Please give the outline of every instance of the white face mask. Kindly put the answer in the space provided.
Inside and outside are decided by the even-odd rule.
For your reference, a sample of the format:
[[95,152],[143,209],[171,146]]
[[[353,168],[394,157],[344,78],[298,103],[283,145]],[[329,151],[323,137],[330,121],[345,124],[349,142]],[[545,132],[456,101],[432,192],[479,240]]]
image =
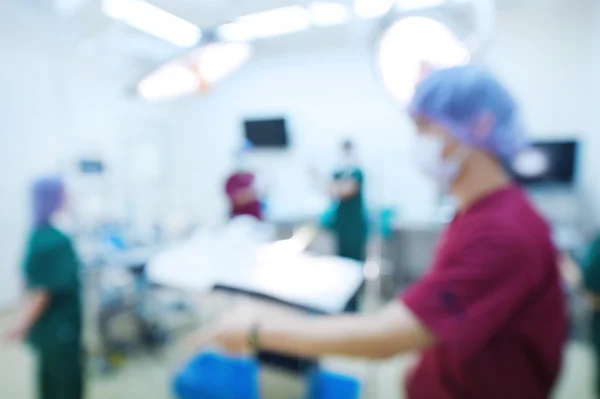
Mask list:
[[464,149],[460,149],[457,154],[447,158],[443,158],[443,153],[446,146],[446,142],[443,137],[422,134],[417,137],[415,152],[415,161],[419,169],[426,175],[441,185],[444,190],[449,190],[453,182],[455,181],[462,169],[463,164],[469,152]]
[[54,227],[63,232],[67,234],[74,234],[76,231],[76,224],[74,215],[70,212],[65,209],[59,211],[52,216],[51,220]]

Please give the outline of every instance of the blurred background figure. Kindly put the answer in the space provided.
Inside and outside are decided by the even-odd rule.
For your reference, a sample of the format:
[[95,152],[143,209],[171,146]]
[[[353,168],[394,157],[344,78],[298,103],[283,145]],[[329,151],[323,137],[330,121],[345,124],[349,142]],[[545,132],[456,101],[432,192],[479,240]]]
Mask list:
[[[353,141],[347,139],[341,143],[339,157],[332,176],[324,182],[318,182],[319,176],[313,172],[316,181],[321,184],[323,190],[331,200],[332,204],[322,222],[333,234],[335,242],[335,255],[365,263],[367,254],[368,232],[368,216],[365,201],[364,189],[365,185],[365,177],[357,155]],[[356,294],[346,309],[350,312],[358,311],[360,294]]]
[[591,310],[591,317],[589,323],[589,330],[593,352],[595,359],[594,389],[596,397],[600,399],[600,234],[597,233],[587,247],[578,253],[564,255],[561,263],[564,280],[568,284],[569,292],[571,296],[577,295],[578,291],[583,293]]
[[595,379],[595,389],[596,397],[600,399],[600,234],[597,234],[593,241],[587,250],[582,263],[584,280],[584,287],[588,295],[592,309],[591,332],[591,336],[596,364]]
[[235,169],[225,182],[225,191],[229,200],[230,218],[243,215],[252,216],[259,220],[263,220],[263,210],[256,184],[256,176],[250,170],[247,157],[251,147],[247,145],[237,153]]
[[84,364],[82,342],[82,322],[81,289],[79,278],[80,262],[68,233],[62,229],[59,221],[66,210],[67,196],[63,180],[53,177],[37,179],[32,189],[33,223],[26,250],[24,265],[24,276],[29,293],[27,302],[22,311],[22,320],[12,335],[15,340],[25,336],[34,349],[37,357],[37,375],[38,395],[39,399],[81,399],[84,395]]
[[338,160],[331,177],[324,182],[318,180],[319,176],[313,171],[313,175],[324,191],[329,197],[333,203],[325,223],[333,232],[336,240],[336,254],[342,257],[364,262],[366,258],[367,234],[368,221],[364,195],[365,177],[357,156],[354,143],[348,139],[342,142]]

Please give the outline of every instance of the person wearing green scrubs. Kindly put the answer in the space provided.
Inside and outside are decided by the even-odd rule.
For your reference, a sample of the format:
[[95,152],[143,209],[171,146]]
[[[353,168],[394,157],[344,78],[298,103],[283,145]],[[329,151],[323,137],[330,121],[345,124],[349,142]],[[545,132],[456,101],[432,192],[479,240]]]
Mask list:
[[589,247],[582,263],[582,274],[584,287],[589,296],[593,311],[591,323],[591,337],[594,354],[596,360],[595,389],[596,397],[600,399],[600,233]]
[[[365,262],[366,258],[368,231],[367,230],[368,225],[364,197],[364,174],[356,159],[353,141],[347,140],[342,143],[342,159],[334,172],[332,180],[327,189],[327,193],[335,202],[332,220],[329,226],[336,239],[336,255],[361,262]],[[354,312],[358,311],[359,293],[348,304],[347,311]]]
[[34,224],[28,241],[24,264],[24,275],[29,293],[21,322],[12,334],[13,339],[27,338],[37,357],[38,399],[81,399],[84,395],[83,382],[84,362],[82,346],[82,324],[81,291],[79,277],[80,263],[72,242],[68,235],[55,226],[54,220],[61,214],[66,202],[64,183],[59,178],[43,178],[35,182],[33,189],[33,202]]
[[333,182],[329,191],[331,196],[337,203],[333,228],[337,241],[337,255],[362,262],[366,261],[367,231],[367,220],[363,194],[364,180],[364,174],[357,162],[355,161],[354,146],[351,141],[347,140],[342,144],[343,158],[333,176]]

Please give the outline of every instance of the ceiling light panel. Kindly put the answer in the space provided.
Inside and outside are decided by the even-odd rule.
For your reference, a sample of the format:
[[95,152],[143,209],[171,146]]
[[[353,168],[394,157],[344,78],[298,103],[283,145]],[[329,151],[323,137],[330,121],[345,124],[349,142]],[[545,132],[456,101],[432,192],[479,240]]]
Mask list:
[[167,12],[160,8],[141,0],[103,0],[103,9],[106,14],[112,18],[123,21],[129,25],[134,27],[146,33],[171,43],[179,47],[188,48],[197,45],[202,36],[201,30],[195,25],[185,20]]
[[349,20],[351,12],[344,4],[321,1],[315,1],[308,7],[312,24],[318,26],[331,26],[343,24]]
[[224,40],[237,41],[247,41],[283,35],[308,30],[311,26],[311,16],[309,12],[306,8],[299,6],[290,6],[242,16],[232,23],[226,24],[217,29],[217,33],[220,38]]
[[358,17],[366,19],[371,19],[380,17],[384,15],[390,11],[395,5],[397,0],[354,0],[354,12]]
[[[443,5],[449,1],[447,0],[395,0],[399,8],[407,11],[423,9],[438,7]],[[459,0],[462,1],[468,1],[466,0]],[[455,0],[453,1],[459,1]]]

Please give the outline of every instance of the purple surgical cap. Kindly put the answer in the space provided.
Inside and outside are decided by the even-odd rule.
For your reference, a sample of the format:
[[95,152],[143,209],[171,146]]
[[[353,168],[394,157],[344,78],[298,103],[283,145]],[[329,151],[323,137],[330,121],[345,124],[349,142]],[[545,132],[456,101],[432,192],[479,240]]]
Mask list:
[[65,189],[63,181],[57,177],[44,177],[36,180],[33,185],[32,193],[33,219],[35,225],[38,226],[48,224],[52,215],[62,207],[65,197]]
[[[504,161],[510,161],[527,143],[527,139],[521,123],[518,106],[514,98],[489,70],[475,65],[468,65],[438,70],[425,78],[417,87],[409,108],[409,113],[414,117],[423,117],[438,123],[447,128],[457,140],[473,147],[484,149]],[[491,113],[494,117],[494,123],[490,134],[482,138],[474,137],[474,125],[484,113]]]

